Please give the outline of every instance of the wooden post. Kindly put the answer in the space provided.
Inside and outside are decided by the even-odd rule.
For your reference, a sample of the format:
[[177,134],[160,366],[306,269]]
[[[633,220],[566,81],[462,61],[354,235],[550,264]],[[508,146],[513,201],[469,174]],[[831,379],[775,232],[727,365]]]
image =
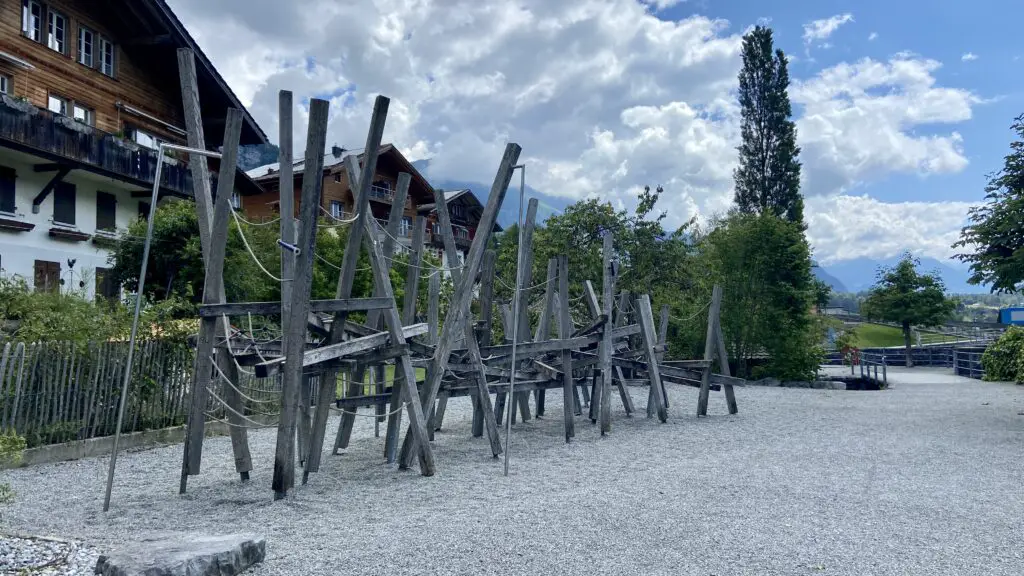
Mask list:
[[[723,332],[719,309],[719,316],[715,322],[717,347],[721,373],[726,376],[731,376],[731,370],[729,364],[729,359]],[[731,384],[724,384],[723,388],[726,397],[729,414],[738,414],[738,409],[734,388]]]
[[639,317],[641,328],[641,337],[644,348],[644,353],[648,362],[648,371],[651,382],[652,398],[654,402],[654,411],[656,411],[661,422],[667,422],[667,407],[665,403],[664,388],[660,373],[660,368],[654,348],[656,341],[654,330],[653,314],[648,294],[644,294],[639,297]]
[[[297,241],[295,230],[294,186],[293,171],[293,95],[291,91],[280,90],[279,96],[279,190],[280,238],[285,242],[293,244]],[[305,464],[308,460],[311,426],[310,401],[311,383],[306,376],[302,383],[300,398],[299,445],[300,460]],[[295,268],[295,254],[290,250],[281,250],[281,326],[287,326],[290,318],[292,280]]]
[[612,234],[606,231],[603,242],[603,299],[604,313],[609,320],[604,330],[599,349],[601,376],[599,414],[600,428],[602,436],[611,430],[610,399],[611,384],[613,379],[611,362],[613,341],[612,316],[614,305],[615,262],[613,258],[614,250],[614,244]]
[[[550,336],[551,318],[553,314],[556,297],[558,293],[556,283],[558,280],[557,272],[558,268],[558,258],[551,258],[548,262],[548,266],[545,285],[545,291],[544,304],[538,324],[537,330],[534,337],[535,341],[549,340]],[[539,418],[544,415],[545,407],[545,389],[539,389],[535,392],[536,406],[536,414]]]
[[[526,218],[524,222],[522,256],[522,268],[519,303],[519,309],[516,314],[515,318],[518,323],[517,334],[520,342],[529,342],[531,338],[529,311],[530,292],[533,281],[533,239],[539,202],[537,198],[530,198],[528,202]],[[515,394],[515,404],[512,411],[518,406],[522,422],[530,421],[529,391],[520,391]]]
[[[479,341],[481,346],[490,346],[492,342],[493,294],[493,285],[495,269],[496,252],[492,250],[486,250],[482,265],[480,295],[480,303],[481,327]],[[472,437],[482,437],[484,428],[484,418],[482,405],[478,394],[472,396],[473,408]]]
[[[189,49],[178,49],[177,54],[188,147],[199,149],[206,149],[198,91],[198,86],[193,52]],[[214,221],[214,213],[207,159],[203,155],[190,154],[189,166],[193,177],[193,196],[195,200],[204,263],[209,267]],[[205,414],[200,414],[194,418],[190,409],[187,437],[184,446],[183,463],[179,487],[180,493],[184,493],[187,485],[187,475],[197,475],[200,470]],[[241,419],[234,416],[228,420],[236,425],[230,427],[237,472],[243,481],[247,480],[252,467],[248,446],[247,432],[241,423]],[[206,404],[208,391],[207,386],[198,387],[199,378],[194,376],[191,408],[200,407],[200,413]],[[233,381],[238,382],[238,373],[234,362],[224,354],[217,354],[217,366]],[[242,405],[236,393],[227,394],[226,400],[234,410],[241,411]],[[230,332],[227,320],[223,318],[217,337],[226,337]],[[226,301],[222,285],[215,295],[222,302]],[[210,374],[206,373],[205,382],[209,382]],[[228,142],[226,133],[224,142],[226,150]],[[229,181],[234,182],[233,171]]]
[[[563,411],[565,439],[567,443],[575,436],[574,415],[576,402],[574,398],[575,386],[573,375],[571,351],[565,348],[562,352],[563,392]],[[564,254],[557,257],[558,279],[559,319],[559,338],[563,340],[568,339],[571,335],[571,326],[568,299],[568,257]],[[549,282],[551,277],[551,268],[549,263]]]
[[[420,398],[424,409],[429,409],[436,398],[458,330],[465,332],[466,323],[464,319],[469,313],[472,296],[473,281],[480,266],[487,243],[493,230],[497,215],[511,179],[513,167],[517,162],[522,149],[518,144],[508,143],[490,192],[464,267],[465,274],[458,284],[450,304],[437,346],[427,371],[427,380],[423,386]],[[490,398],[489,393],[480,395],[486,409],[484,416],[488,431],[497,436],[497,426],[493,419],[493,413],[489,418],[486,413],[489,409]],[[403,443],[403,453],[411,454],[413,440],[408,434]],[[411,463],[405,457],[402,462],[407,466]],[[476,340],[469,337],[468,342],[471,346]],[[410,444],[410,450],[405,448],[405,444]],[[497,448],[500,452],[500,438]]]
[[[722,291],[720,286],[715,285],[713,289],[712,301],[709,309],[705,348],[704,359],[708,361],[713,361],[716,348],[716,324],[718,320],[721,301]],[[700,390],[698,399],[697,416],[706,416],[710,392],[710,377],[712,368],[710,364],[703,369]]]
[[[281,411],[276,442],[275,462],[272,486],[276,499],[284,498],[294,484],[295,462],[294,445],[296,420],[296,406],[303,374],[302,357],[304,353],[315,247],[318,215],[322,185],[323,150],[325,145],[329,108],[329,102],[321,99],[311,99],[300,210],[299,253],[296,259],[292,287],[292,299],[289,322],[284,331],[283,356],[287,359],[282,371]],[[309,463],[320,456],[315,430],[311,442]],[[321,382],[321,393],[324,386],[325,377]]]
[[[635,410],[634,403],[625,383],[625,378],[622,368],[618,366],[614,366],[614,374],[617,378],[617,386],[627,417],[630,417]],[[619,311],[616,316],[615,327],[620,327],[626,322],[626,310],[630,303],[629,293],[624,291],[620,294],[619,303]]]
[[[229,225],[230,197],[233,189],[243,112],[230,108],[227,113],[224,140],[224,152],[222,157],[218,186],[218,200],[214,211],[203,211],[210,207],[209,197],[196,203],[200,230],[206,228],[209,232],[203,300],[205,304],[222,303],[226,301],[223,280],[223,270]],[[210,317],[201,320],[194,375],[192,395],[179,489],[183,494],[187,485],[187,476],[199,474],[205,425],[205,410],[214,362],[214,339],[227,338],[230,332],[225,318]],[[247,437],[241,419],[229,410],[236,470],[245,481],[251,468]],[[183,84],[183,90],[195,91],[195,72],[191,52],[184,54],[179,51],[182,77],[189,77]],[[198,96],[190,93],[185,98],[189,130],[190,134],[201,129],[198,106]],[[238,381],[234,363],[226,353],[218,354],[217,364],[232,382]],[[241,411],[241,402],[235,391],[225,392],[226,400],[234,411]],[[209,173],[199,166],[200,178],[206,178],[208,187]],[[191,138],[202,145],[202,136]],[[204,187],[200,184],[194,190],[199,193]]]

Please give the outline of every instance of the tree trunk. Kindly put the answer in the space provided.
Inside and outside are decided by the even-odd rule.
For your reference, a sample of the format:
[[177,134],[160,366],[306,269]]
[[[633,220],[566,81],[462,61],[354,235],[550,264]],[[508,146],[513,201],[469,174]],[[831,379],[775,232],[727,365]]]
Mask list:
[[903,322],[903,329],[905,344],[905,366],[909,368],[913,366],[912,356],[911,327],[909,322]]

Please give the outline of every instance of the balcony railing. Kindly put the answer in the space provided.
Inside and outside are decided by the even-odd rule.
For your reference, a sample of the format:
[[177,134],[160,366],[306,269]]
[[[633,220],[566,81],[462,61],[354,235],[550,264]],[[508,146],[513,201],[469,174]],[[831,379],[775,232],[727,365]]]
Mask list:
[[371,199],[377,199],[386,201],[390,203],[394,197],[394,192],[388,187],[377,185],[371,185],[369,194]]
[[[0,139],[18,144],[26,148],[28,152],[34,150],[95,167],[99,173],[131,181],[138,184],[152,184],[157,164],[157,152],[132,142],[123,140],[96,128],[79,123],[69,117],[36,107],[27,102],[15,100],[7,96],[0,99]],[[161,176],[161,187],[187,196],[192,194],[191,175],[184,162],[169,163],[165,160]]]

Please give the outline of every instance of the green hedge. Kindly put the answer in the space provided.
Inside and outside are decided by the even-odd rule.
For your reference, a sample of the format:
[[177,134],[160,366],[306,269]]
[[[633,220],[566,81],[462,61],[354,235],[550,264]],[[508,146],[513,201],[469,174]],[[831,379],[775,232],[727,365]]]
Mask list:
[[1024,329],[1012,326],[995,342],[988,347],[982,356],[981,363],[985,373],[985,380],[994,381],[1015,381],[1019,383],[1024,382]]

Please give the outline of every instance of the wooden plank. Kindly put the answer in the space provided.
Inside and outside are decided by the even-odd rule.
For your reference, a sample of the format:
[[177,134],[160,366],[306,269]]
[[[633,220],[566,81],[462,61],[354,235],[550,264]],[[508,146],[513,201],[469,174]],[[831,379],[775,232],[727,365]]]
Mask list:
[[[660,319],[657,336],[658,342],[658,346],[656,349],[656,359],[659,364],[662,363],[667,345],[667,337],[669,317],[669,306],[666,304],[660,308]],[[654,404],[653,389],[651,389],[648,394],[647,415],[648,418],[653,417]],[[663,386],[663,397],[665,398],[666,408],[670,408],[667,392]]]
[[591,281],[587,279],[584,284],[584,300],[591,314],[592,318],[596,319],[603,314],[596,292]]
[[[436,350],[427,373],[427,380],[422,389],[420,399],[424,410],[429,409],[436,398],[449,359],[449,355],[459,330],[465,330],[464,315],[468,315],[473,294],[473,280],[479,269],[487,243],[494,228],[498,211],[502,203],[512,176],[513,167],[517,162],[522,149],[518,144],[508,143],[495,178],[467,258],[464,269],[466,273],[459,283],[451,300]],[[488,429],[497,433],[497,426],[487,415],[485,409],[485,423]],[[405,450],[404,445],[413,443],[413,439],[408,434],[403,443],[403,453],[409,454],[412,450]],[[481,402],[489,403],[489,396],[481,395]],[[407,455],[402,464],[408,466]]]
[[[517,355],[532,356],[550,352],[559,352],[563,350],[577,350],[600,342],[602,336],[598,334],[575,337],[562,340],[549,340],[541,342],[525,342],[517,344]],[[482,347],[480,351],[484,358],[489,360],[489,365],[493,361],[499,361],[510,362],[511,344],[503,344],[494,346]],[[499,357],[507,357],[503,359]]]
[[[467,309],[458,321],[462,324],[462,334],[467,346],[469,362],[476,367],[473,375],[477,388],[476,400],[490,411],[490,397],[478,343],[473,328],[472,316],[467,302]],[[443,191],[437,190],[435,194],[435,210],[439,223],[439,228],[447,260],[450,264],[458,261],[453,231],[450,222],[447,205]],[[484,419],[485,426],[488,432],[488,439],[494,456],[498,455],[502,448],[496,418],[492,428],[489,417]],[[451,272],[454,283],[459,287],[464,283],[472,289],[476,276],[476,270],[466,272],[453,268]],[[490,232],[483,232],[478,226],[478,233],[487,236]],[[485,230],[493,230],[492,225]]]
[[[574,398],[575,390],[575,383],[573,377],[572,355],[570,350],[563,349],[561,356],[563,379],[563,411],[565,439],[567,443],[575,436],[574,408],[579,402]],[[557,257],[558,279],[559,319],[559,337],[564,340],[568,339],[571,328],[570,312],[568,302],[568,256],[563,254]]]
[[[415,372],[408,354],[397,358],[395,370],[396,383],[400,380],[405,389],[405,397],[410,399],[407,406],[410,423],[411,435],[418,447],[421,475],[431,476],[436,472],[432,449],[429,444],[424,407],[417,402],[417,394]],[[376,242],[367,242],[367,246],[370,250],[370,261],[374,279],[375,291],[380,291],[383,296],[394,299],[390,278],[381,247]],[[398,342],[404,340],[403,328],[397,305],[394,305],[383,314],[388,333],[393,341]],[[351,155],[346,163],[346,169],[350,175],[358,174],[359,166]],[[368,182],[373,173],[371,164],[367,163],[364,176],[359,182]],[[388,99],[378,95],[377,101],[386,111]],[[373,223],[367,219],[364,224],[369,238]]]
[[[716,351],[716,322],[718,317],[721,301],[721,287],[717,285],[713,287],[712,301],[709,310],[705,344],[704,359],[710,361],[714,359],[714,355]],[[703,369],[701,380],[701,387],[698,399],[697,413],[698,417],[707,415],[707,411],[710,392],[710,386],[712,369],[710,365]]]
[[[480,346],[490,346],[492,338],[493,296],[493,285],[495,270],[496,251],[492,250],[487,250],[484,255],[480,277],[481,281],[480,292],[480,321],[479,342]],[[478,393],[472,396],[473,415],[471,431],[473,437],[482,437],[484,429],[484,422],[483,407]]]
[[[281,302],[249,302],[245,303],[222,303],[199,306],[199,317],[236,316],[251,314],[256,315],[274,315],[281,314],[283,309]],[[314,300],[309,301],[309,312],[320,313],[366,311],[380,310],[388,307],[392,304],[381,297],[372,297],[368,298],[357,298]]]
[[[612,366],[613,374],[618,379],[614,382],[618,389],[627,417],[631,416],[635,409],[632,398],[624,383],[625,379],[621,366]],[[626,315],[625,311],[629,304],[629,292],[625,291],[620,294],[619,303],[619,313],[616,318],[615,325],[619,328],[626,320]]]
[[[330,102],[313,98],[309,104],[309,119],[300,207],[300,223],[298,249],[292,281],[292,298],[289,322],[284,328],[284,358],[300,359],[304,353],[310,292],[311,288],[319,206],[322,184],[323,151],[325,144]],[[304,365],[298,362],[285,363],[282,372],[281,411],[276,442],[275,461],[272,485],[275,499],[285,498],[288,490],[294,486],[295,461],[296,410]],[[316,442],[315,437],[311,440],[310,461],[315,457]]]
[[439,319],[441,274],[441,270],[434,270],[431,273],[428,285],[428,323],[427,342],[431,345],[436,345],[439,326]]
[[[716,341],[721,374],[727,377],[731,376],[728,356],[721,321],[721,304],[719,308],[718,316],[715,320],[715,339]],[[723,386],[725,393],[729,414],[738,414],[738,406],[736,401],[734,387],[730,383]],[[719,292],[721,295],[721,288]]]
[[[356,338],[325,346],[304,351],[302,357],[302,364],[303,368],[326,362],[347,356],[350,356],[390,344],[400,344],[406,341],[392,342],[388,333],[381,332],[373,335]],[[256,376],[260,378],[268,377],[278,372],[287,365],[285,357],[281,357],[255,365]],[[403,327],[404,338],[408,339],[426,333],[428,328],[425,323]]]
[[[196,201],[200,229],[209,229],[209,250],[203,253],[207,255],[203,299],[203,304],[225,303],[223,272],[234,178],[237,162],[237,154],[243,114],[238,109],[228,109],[216,202],[212,215],[205,213],[206,201]],[[205,407],[212,374],[214,339],[229,335],[228,323],[214,318],[201,319],[195,367],[193,391],[183,466],[179,490],[184,494],[188,475],[197,475],[200,470],[205,421]],[[243,469],[251,467],[244,428],[230,426],[234,431],[233,448],[245,450],[235,452],[235,460]],[[189,132],[202,129],[198,119],[199,110],[191,110],[185,115],[189,118]],[[230,378],[233,368],[233,362],[221,355],[218,364]],[[182,75],[192,75],[189,81],[194,89],[194,68],[182,70]],[[232,397],[232,408],[240,411],[241,405],[237,397]],[[179,61],[186,60],[192,64],[191,53],[184,59],[179,50]],[[199,177],[209,179],[206,172]],[[191,100],[186,96],[186,106]],[[199,104],[197,95],[194,103]],[[249,470],[241,470],[242,475]]]
[[667,408],[665,404],[664,390],[661,378],[660,366],[657,362],[657,358],[654,348],[656,341],[654,333],[654,323],[649,296],[643,293],[638,299],[641,328],[641,337],[648,361],[647,369],[651,383],[651,390],[653,390],[654,410],[662,423],[667,422]]

